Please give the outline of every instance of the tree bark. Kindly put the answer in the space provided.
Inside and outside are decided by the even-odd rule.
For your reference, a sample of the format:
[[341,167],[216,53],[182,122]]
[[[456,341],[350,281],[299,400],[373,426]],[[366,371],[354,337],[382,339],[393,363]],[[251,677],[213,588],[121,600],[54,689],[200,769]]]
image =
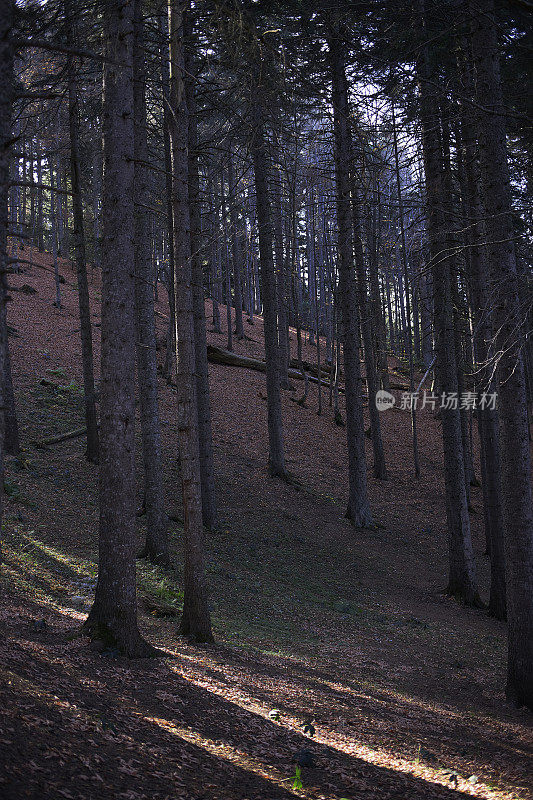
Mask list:
[[137,624],[135,544],[136,532],[135,507],[135,426],[134,263],[134,144],[132,55],[133,43],[133,2],[110,0],[105,6],[105,36],[107,60],[104,67],[104,157],[102,271],[102,300],[101,331],[102,337],[101,380],[99,572],[94,602],[84,627],[93,636],[115,644],[128,657],[151,656],[155,651],[140,635]]
[[161,84],[163,100],[163,133],[165,180],[165,193],[168,241],[168,251],[169,271],[167,288],[169,303],[169,325],[167,333],[167,345],[162,373],[167,382],[171,382],[173,360],[176,349],[176,332],[174,274],[174,251],[172,197],[172,174],[170,135],[170,118],[169,103],[170,91],[168,39],[168,15],[164,6],[158,17],[161,67]]
[[361,225],[358,205],[359,201],[357,189],[355,185],[355,174],[352,178],[352,205],[351,203],[357,282],[357,290],[363,339],[366,377],[368,392],[368,405],[374,460],[373,471],[375,479],[388,480],[381,430],[380,415],[376,405],[376,395],[378,384],[374,355],[372,336],[371,313],[367,290],[366,267],[364,260]]
[[10,145],[12,137],[12,110],[14,87],[12,33],[15,7],[14,0],[8,0],[0,6],[0,275],[2,282],[0,289],[0,564],[2,560],[1,544],[2,540],[3,491],[4,438],[6,398],[5,393],[8,346],[5,293],[3,286],[8,267],[7,235],[8,231],[8,205],[10,174]]
[[195,377],[195,336],[193,314],[188,169],[188,116],[184,80],[183,25],[184,5],[178,0],[169,0],[170,37],[170,132],[172,157],[176,322],[177,334],[177,365],[178,421],[185,543],[184,562],[184,606],[179,632],[194,641],[212,641],[212,636],[204,562],[200,460],[198,422],[197,391]]
[[242,230],[239,224],[236,200],[237,188],[237,184],[235,180],[235,174],[231,144],[228,149],[228,178],[229,206],[231,229],[231,235],[233,266],[235,309],[235,334],[238,339],[244,339],[244,332],[242,314],[243,305],[242,292],[243,254]]
[[268,164],[267,147],[264,130],[264,117],[260,63],[254,63],[253,68],[255,79],[252,117],[254,121],[253,137],[251,146],[255,180],[257,216],[263,304],[268,426],[269,444],[268,470],[272,476],[287,480],[288,476],[285,463],[280,381],[276,297],[276,285],[273,254],[273,236],[271,207],[268,192]]
[[[428,221],[428,234],[434,297],[434,326],[439,388],[446,398],[457,396],[458,388],[453,324],[451,284],[451,258],[447,247],[448,237],[446,222],[440,117],[433,82],[432,61],[426,32],[424,0],[418,0],[420,31],[423,43],[417,68],[420,81],[420,114],[422,129]],[[471,536],[465,480],[460,413],[458,403],[456,408],[452,407],[441,410],[449,555],[449,580],[447,591],[466,604],[478,606],[480,602],[476,582],[476,571]]]
[[[79,152],[79,101],[74,57],[70,54],[67,58],[68,89],[69,101],[70,168],[74,230],[73,235],[77,275],[83,380],[84,384],[84,396],[85,418],[87,430],[87,440],[86,459],[97,464],[99,456],[99,443],[95,396],[91,318],[86,262]],[[76,42],[73,11],[71,0],[65,0],[64,5],[66,24],[66,36],[67,46],[73,50]]]
[[147,209],[142,206],[148,194],[148,171],[146,165],[149,160],[146,125],[146,69],[144,53],[144,34],[142,14],[142,0],[134,0],[134,37],[133,60],[134,102],[134,141],[135,173],[134,177],[135,231],[135,300],[137,369],[139,393],[144,475],[144,497],[146,512],[146,540],[140,556],[148,558],[152,563],[167,567],[170,562],[167,522],[164,506],[164,498],[157,374],[156,336],[154,310],[153,275],[151,260],[149,222]]
[[363,412],[361,394],[361,381],[359,343],[359,318],[353,264],[353,243],[350,210],[350,140],[347,84],[341,44],[334,34],[329,43],[329,53],[332,75],[332,98],[334,118],[335,153],[335,174],[337,194],[337,211],[339,270],[339,281],[338,292],[343,325],[346,408],[346,422],[348,453],[349,493],[347,516],[356,527],[365,527],[372,524],[372,516],[367,491]]
[[508,641],[507,694],[512,700],[533,710],[533,502],[531,480],[531,464],[525,379],[522,350],[523,344],[523,320],[519,302],[517,270],[512,226],[510,184],[494,2],[487,0],[481,5],[471,0],[468,6],[472,13],[472,46],[477,79],[478,135],[489,260],[490,280],[495,336],[494,345],[499,386],[500,447],[503,512],[506,547]]
[[[394,100],[391,104],[393,136],[393,145],[399,221],[401,237],[401,248],[406,308],[406,331],[409,366],[410,391],[413,396],[415,390],[414,377],[413,341],[412,333],[409,271],[407,257],[402,190],[401,183],[396,122]],[[416,478],[420,478],[420,468],[418,448],[417,420],[415,403],[411,402],[411,417],[413,461],[414,473]]]
[[190,6],[184,17],[185,31],[185,85],[189,124],[188,129],[188,192],[190,215],[191,265],[192,273],[192,294],[195,346],[195,367],[198,414],[200,469],[203,525],[208,529],[215,530],[218,526],[218,514],[216,498],[214,461],[207,352],[206,323],[201,251],[202,245],[199,171],[198,166],[197,124],[195,94],[193,81],[194,69],[191,52],[192,20]]

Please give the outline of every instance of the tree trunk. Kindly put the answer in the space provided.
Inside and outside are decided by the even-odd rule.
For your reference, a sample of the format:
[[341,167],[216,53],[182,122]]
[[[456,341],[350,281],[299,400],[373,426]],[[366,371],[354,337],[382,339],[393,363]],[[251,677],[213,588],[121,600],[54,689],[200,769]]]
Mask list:
[[[69,105],[70,166],[74,230],[73,234],[77,276],[80,323],[82,365],[84,386],[85,419],[87,430],[87,440],[86,459],[97,464],[99,456],[99,443],[95,396],[91,318],[86,262],[79,152],[79,104],[74,56],[68,55],[67,62]],[[64,6],[66,23],[67,46],[73,49],[76,41],[73,12],[71,0],[65,0]]]
[[104,66],[104,169],[102,267],[102,305],[101,328],[102,339],[101,380],[99,572],[94,602],[84,627],[92,636],[117,645],[124,654],[130,657],[153,655],[154,650],[140,635],[137,624],[135,544],[136,532],[135,503],[135,407],[134,250],[134,142],[132,53],[133,45],[133,4],[110,0],[105,7],[105,32],[107,61]]
[[[445,225],[446,215],[444,191],[444,175],[440,134],[440,120],[433,82],[433,74],[429,45],[423,44],[417,68],[420,80],[420,115],[422,126],[428,224],[429,248],[433,281],[435,346],[440,391],[448,398],[457,396],[458,390],[453,323],[451,283],[451,260],[447,247],[448,235]],[[451,407],[441,409],[448,536],[449,542],[449,581],[447,592],[469,605],[480,606],[476,582],[476,574],[467,502],[459,405],[451,403]],[[427,37],[425,18],[424,0],[418,0],[420,34],[425,44]]]
[[242,238],[242,231],[239,225],[236,201],[237,187],[234,170],[232,149],[230,144],[228,151],[228,178],[229,206],[230,216],[234,285],[235,309],[235,334],[238,339],[244,339],[244,332],[242,314],[243,301],[242,296],[243,247]]
[[[398,213],[401,237],[401,247],[406,307],[406,332],[409,363],[409,375],[411,396],[415,393],[414,376],[413,343],[411,317],[411,311],[409,271],[407,257],[403,203],[401,185],[395,109],[394,102],[391,102],[393,137],[394,160],[398,206]],[[415,403],[411,402],[411,417],[413,461],[414,473],[416,478],[420,478],[420,468],[418,450],[417,420]]]
[[366,269],[363,250],[361,224],[358,205],[359,200],[355,182],[355,174],[352,178],[352,205],[351,203],[357,282],[357,290],[363,339],[367,386],[368,392],[368,405],[374,460],[373,472],[376,479],[387,480],[387,473],[381,431],[380,415],[376,403],[376,394],[378,386],[373,347],[370,305],[368,299],[367,290]]
[[517,273],[512,226],[510,184],[494,4],[492,0],[485,0],[481,6],[472,0],[468,6],[473,13],[472,28],[472,42],[477,81],[477,93],[480,157],[489,259],[490,280],[495,335],[494,350],[496,356],[499,388],[500,447],[503,512],[506,546],[508,642],[507,694],[512,700],[533,710],[533,502],[531,480],[531,465],[525,378],[522,353],[523,339],[523,320],[519,301]]
[[279,379],[281,388],[288,389],[290,385],[287,372],[289,363],[288,344],[287,309],[285,286],[285,268],[283,234],[282,200],[281,187],[281,174],[278,166],[274,165],[271,174],[272,200],[274,240],[276,293],[276,301],[278,324]]
[[188,128],[188,193],[190,212],[190,228],[193,314],[194,321],[196,385],[198,413],[200,467],[203,525],[213,531],[218,527],[218,513],[216,499],[214,462],[207,354],[206,324],[201,251],[202,244],[200,194],[197,146],[197,124],[195,94],[193,81],[194,69],[191,53],[191,44],[187,41],[193,32],[190,6],[185,15],[185,88],[189,123]]
[[356,527],[366,527],[373,523],[367,492],[367,482],[359,347],[359,320],[353,264],[353,243],[350,210],[350,142],[347,82],[340,41],[333,37],[329,43],[329,54],[332,72],[332,98],[334,118],[335,152],[335,171],[337,194],[337,214],[339,265],[339,292],[343,326],[346,408],[346,422],[348,453],[349,493],[347,516]]
[[164,498],[160,424],[158,396],[156,338],[153,292],[153,274],[151,261],[149,221],[147,209],[142,206],[148,195],[148,171],[146,165],[149,160],[146,125],[146,69],[144,53],[144,35],[142,15],[142,0],[134,0],[134,41],[133,56],[135,152],[134,199],[135,209],[135,297],[137,369],[140,407],[144,477],[144,497],[146,512],[146,540],[140,556],[148,558],[152,563],[168,567],[170,561],[167,522],[164,506]]
[[[276,284],[273,255],[273,236],[270,199],[268,193],[268,168],[267,145],[265,139],[262,101],[262,86],[254,85],[254,107],[252,117],[254,122],[253,137],[251,146],[255,180],[257,213],[263,305],[266,372],[267,406],[269,443],[269,471],[272,476],[287,480],[288,476],[285,464],[281,398],[280,386],[276,296]],[[258,64],[254,64],[254,73],[258,84],[260,71]]]
[[204,562],[204,557],[197,393],[195,377],[195,335],[193,314],[188,169],[188,114],[184,82],[183,21],[183,4],[177,0],[169,0],[170,37],[170,131],[172,156],[176,318],[177,338],[177,366],[178,422],[184,525],[184,605],[180,628],[181,633],[194,641],[212,641],[212,636]]
[[8,267],[7,235],[8,231],[8,205],[10,174],[10,145],[12,138],[12,110],[14,87],[12,34],[15,5],[13,0],[8,0],[0,6],[0,277],[2,281],[0,288],[0,564],[2,560],[1,544],[2,540],[3,491],[4,433],[6,398],[5,394],[8,346],[5,293],[3,287]]
[[165,179],[165,194],[168,240],[168,252],[169,272],[167,285],[169,304],[169,324],[167,332],[167,343],[162,375],[170,383],[172,376],[173,361],[176,350],[176,332],[174,274],[174,253],[172,197],[172,180],[171,147],[170,143],[169,80],[168,25],[168,16],[164,7],[158,16],[161,66],[161,82],[163,101],[163,132]]

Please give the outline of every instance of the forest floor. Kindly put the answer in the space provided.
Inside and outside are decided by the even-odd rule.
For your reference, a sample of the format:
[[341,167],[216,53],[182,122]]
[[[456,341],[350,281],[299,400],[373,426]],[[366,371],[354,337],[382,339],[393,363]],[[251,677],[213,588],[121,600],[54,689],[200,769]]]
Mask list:
[[[312,384],[306,409],[291,401],[303,393],[300,380],[283,398],[287,461],[301,487],[280,484],[267,476],[265,375],[245,369],[209,364],[220,530],[207,536],[215,646],[193,647],[178,637],[182,553],[175,392],[160,381],[165,477],[175,571],[164,571],[139,562],[139,614],[142,633],[166,652],[164,659],[130,662],[112,652],[96,653],[77,632],[91,601],[97,566],[98,505],[97,468],[85,462],[83,436],[39,450],[33,442],[83,426],[79,330],[75,274],[67,262],[61,262],[63,309],[53,308],[54,288],[49,256],[34,256],[37,264],[11,277],[10,340],[23,452],[7,461],[0,604],[0,798],[72,798],[280,800],[291,797],[358,800],[473,797],[492,798],[533,798],[531,714],[505,704],[506,627],[480,610],[465,609],[445,595],[447,550],[439,426],[430,411],[419,415],[422,477],[413,478],[409,414],[395,410],[381,414],[389,481],[368,480],[376,527],[357,531],[346,520],[346,430],[335,425],[325,390],[322,416],[317,415],[317,386]],[[488,561],[484,553],[481,489],[472,488],[473,533],[481,593],[487,599]],[[245,325],[248,341],[233,343],[238,353],[262,357],[262,319]],[[96,370],[99,358],[99,288],[91,282]],[[158,334],[164,336],[168,313],[161,287],[157,311]],[[317,766],[296,769],[295,754],[306,748],[313,753]],[[209,342],[225,347],[226,336],[209,333]],[[315,351],[306,345],[303,357],[316,362]],[[312,719],[314,737],[303,727]]]

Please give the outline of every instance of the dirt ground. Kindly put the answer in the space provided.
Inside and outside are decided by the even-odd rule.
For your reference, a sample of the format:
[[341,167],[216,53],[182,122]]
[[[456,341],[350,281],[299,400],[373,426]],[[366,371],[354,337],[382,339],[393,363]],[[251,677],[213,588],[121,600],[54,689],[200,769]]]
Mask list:
[[[98,521],[97,469],[83,459],[83,437],[41,449],[35,443],[83,425],[79,329],[75,275],[69,263],[61,261],[63,309],[53,307],[55,293],[49,256],[32,254],[35,265],[11,277],[10,342],[23,452],[7,460],[0,602],[0,798],[78,798],[278,800],[290,797],[361,800],[373,798],[533,798],[531,714],[506,705],[504,694],[506,641],[504,625],[445,596],[447,550],[439,426],[429,411],[419,413],[421,479],[413,478],[409,414],[394,409],[381,414],[389,480],[368,479],[376,527],[357,531],[346,520],[346,429],[335,425],[325,388],[322,415],[317,415],[317,387],[312,385],[305,409],[295,402],[304,387],[300,380],[283,397],[287,462],[300,487],[282,484],[267,477],[266,394],[263,373],[209,364],[220,530],[207,535],[210,591],[216,645],[193,648],[177,636],[182,563],[181,512],[174,391],[160,380],[165,477],[175,569],[164,571],[139,562],[139,613],[142,632],[165,652],[165,658],[130,663],[112,651],[97,653],[77,631],[90,605],[96,572]],[[472,488],[472,525],[481,594],[487,600],[489,571],[484,549],[481,488]],[[253,326],[245,322],[247,341],[233,343],[237,352],[262,358],[262,319],[256,317]],[[97,372],[99,350],[99,291],[97,281],[90,282]],[[158,336],[164,337],[168,311],[161,286],[157,307]],[[313,766],[298,766],[302,749],[311,751]],[[208,333],[210,343],[225,346],[226,334]],[[303,357],[316,362],[316,352],[306,344]]]

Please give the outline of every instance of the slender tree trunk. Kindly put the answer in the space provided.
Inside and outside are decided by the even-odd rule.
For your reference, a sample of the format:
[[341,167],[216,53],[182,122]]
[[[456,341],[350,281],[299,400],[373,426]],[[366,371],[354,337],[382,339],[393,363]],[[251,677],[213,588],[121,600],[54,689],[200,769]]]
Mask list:
[[231,311],[232,307],[231,272],[229,245],[227,236],[228,224],[228,204],[225,192],[224,171],[225,170],[221,169],[220,178],[221,217],[222,223],[222,230],[224,234],[226,255],[224,266],[226,299],[227,342],[227,350],[233,351],[233,340],[232,317]]
[[100,206],[102,178],[102,162],[101,145],[99,137],[95,135],[92,151],[92,179],[91,183],[92,201],[92,236],[93,238],[92,267],[98,270],[101,268],[101,217]]
[[201,482],[197,394],[195,375],[196,364],[191,259],[188,167],[189,122],[184,82],[183,4],[177,0],[169,0],[170,37],[170,103],[171,107],[170,128],[172,159],[176,316],[177,338],[177,369],[178,423],[185,540],[184,565],[184,606],[179,632],[194,641],[212,641],[212,636],[204,562]]
[[12,139],[12,108],[14,89],[12,30],[13,26],[15,5],[13,0],[8,0],[0,6],[0,276],[2,283],[0,290],[0,564],[2,560],[1,546],[2,542],[3,492],[4,438],[6,397],[5,392],[8,348],[5,294],[3,288],[8,267],[7,235],[8,231],[8,205],[10,174],[10,143]]
[[[424,43],[418,65],[420,84],[420,114],[422,125],[428,219],[428,236],[433,280],[435,344],[440,392],[447,398],[457,396],[458,391],[453,324],[451,284],[451,258],[447,248],[448,236],[445,219],[444,175],[440,134],[440,120],[435,93],[429,45],[425,44],[427,37],[425,18],[424,0],[418,0],[420,34]],[[471,536],[465,480],[460,412],[458,405],[450,401],[450,407],[441,409],[448,536],[449,540],[449,582],[447,592],[469,605],[480,605],[476,582],[476,571]]]
[[42,158],[40,146],[42,142],[38,142],[36,157],[37,155],[37,180],[38,184],[37,197],[37,217],[38,239],[38,248],[39,252],[44,252],[44,229],[43,206],[42,172]]
[[151,261],[148,211],[142,206],[148,194],[148,172],[146,164],[149,160],[146,125],[146,69],[144,53],[144,35],[142,15],[142,0],[134,0],[134,46],[133,50],[135,179],[134,184],[135,224],[135,296],[137,369],[139,393],[144,475],[144,496],[146,512],[146,540],[139,557],[147,557],[152,563],[167,566],[170,562],[167,520],[164,508],[164,497],[157,373],[156,337],[153,292],[153,274]]
[[242,232],[239,225],[236,201],[237,185],[235,181],[235,177],[231,145],[228,150],[228,176],[229,206],[230,216],[234,285],[235,309],[235,334],[238,340],[244,338],[244,332],[242,314],[243,301],[242,296],[242,281],[243,259]]
[[289,358],[288,351],[287,306],[285,292],[283,228],[281,182],[281,173],[276,164],[272,172],[272,199],[275,265],[276,289],[276,300],[278,323],[279,378],[281,388],[286,389],[290,388],[288,373]]
[[0,524],[1,522],[1,498],[3,490],[3,462],[5,453],[17,456],[20,452],[19,434],[12,378],[6,307],[7,297],[8,252],[7,239],[9,220],[9,189],[11,162],[10,151],[12,136],[12,110],[14,90],[14,54],[12,40],[12,30],[16,5],[9,0],[2,7],[0,14],[0,481]]
[[[254,88],[255,96],[254,100],[252,153],[255,181],[263,304],[268,424],[269,446],[269,471],[272,476],[287,480],[288,476],[285,464],[279,366],[276,296],[276,286],[273,253],[273,235],[270,200],[268,193],[268,166],[267,145],[265,140],[262,101],[262,88],[257,84]],[[254,70],[258,82],[260,70],[254,63]]]
[[62,308],[61,301],[61,292],[58,262],[57,239],[56,195],[55,190],[56,186],[55,177],[56,173],[53,161],[49,159],[50,177],[50,201],[51,223],[52,249],[54,276],[56,294],[56,298],[53,305],[60,310]]
[[355,184],[355,176],[352,176],[352,221],[355,251],[355,258],[357,281],[357,289],[363,340],[367,387],[368,391],[368,405],[374,460],[373,472],[376,479],[387,480],[387,473],[381,431],[380,415],[376,403],[376,394],[378,386],[374,355],[372,336],[371,315],[367,292],[366,270],[363,250],[361,224],[358,205],[358,194]]
[[387,337],[385,321],[382,306],[378,270],[378,261],[379,235],[381,220],[381,193],[376,185],[377,201],[377,220],[372,220],[371,243],[369,259],[370,292],[373,326],[377,342],[377,359],[380,379],[382,388],[386,391],[390,391],[390,386],[387,355]]
[[507,694],[512,700],[533,710],[533,505],[526,391],[522,351],[523,341],[523,319],[519,301],[517,272],[511,213],[510,181],[498,51],[497,30],[493,0],[487,0],[480,6],[476,0],[471,0],[469,7],[473,13],[472,42],[477,81],[477,92],[480,158],[489,260],[491,291],[495,335],[494,350],[496,355],[499,387],[500,445],[503,514],[506,546],[508,650]]
[[[415,393],[414,374],[413,345],[411,318],[411,310],[409,277],[406,244],[403,203],[401,187],[396,121],[394,102],[391,102],[393,135],[394,156],[400,229],[401,235],[402,260],[405,290],[407,327],[406,331],[409,362],[409,375],[411,396]],[[417,420],[415,403],[412,401],[410,411],[411,417],[413,462],[415,477],[420,478],[420,468],[418,448]]]
[[332,98],[334,118],[335,152],[335,171],[337,194],[337,215],[339,262],[339,290],[344,336],[344,355],[347,441],[348,449],[349,494],[347,516],[356,527],[366,527],[373,523],[367,491],[367,486],[359,347],[359,320],[353,264],[353,244],[350,211],[350,141],[347,81],[340,42],[333,37],[328,45],[332,72]]
[[431,322],[432,312],[431,289],[428,285],[428,276],[424,270],[420,276],[420,307],[421,329],[422,341],[421,345],[422,351],[422,359],[425,369],[428,369],[433,359],[433,345],[432,326]]
[[[70,154],[70,169],[74,228],[73,235],[77,275],[84,391],[85,418],[87,430],[87,442],[86,459],[97,464],[99,456],[99,442],[95,395],[91,317],[86,262],[79,152],[79,103],[74,56],[68,55],[67,62],[69,109]],[[73,49],[76,41],[74,30],[74,20],[71,0],[65,0],[64,6],[66,22],[67,46]]]
[[136,532],[135,505],[135,401],[134,258],[134,143],[132,54],[133,46],[133,3],[120,0],[109,0],[105,6],[105,33],[107,61],[104,66],[104,164],[102,275],[102,315],[100,483],[99,568],[95,599],[84,628],[93,636],[117,645],[126,656],[133,657],[152,655],[155,651],[140,635],[137,624],[135,544]]
[[163,132],[165,179],[165,191],[168,243],[168,252],[169,274],[168,278],[169,322],[167,333],[167,343],[164,363],[162,373],[169,384],[172,378],[172,368],[174,355],[176,351],[176,328],[174,274],[174,266],[175,262],[174,253],[173,224],[172,195],[172,174],[170,135],[169,86],[168,22],[168,16],[164,8],[158,16],[161,66],[161,83],[163,99]]
[[198,413],[200,469],[203,525],[212,531],[218,527],[218,514],[216,498],[214,461],[207,353],[206,321],[201,252],[202,245],[200,195],[197,147],[197,122],[195,96],[193,80],[194,66],[192,59],[190,38],[192,33],[192,23],[190,6],[185,15],[185,82],[186,98],[189,118],[188,133],[188,192],[190,211],[190,227],[193,313],[194,320],[196,385]]

